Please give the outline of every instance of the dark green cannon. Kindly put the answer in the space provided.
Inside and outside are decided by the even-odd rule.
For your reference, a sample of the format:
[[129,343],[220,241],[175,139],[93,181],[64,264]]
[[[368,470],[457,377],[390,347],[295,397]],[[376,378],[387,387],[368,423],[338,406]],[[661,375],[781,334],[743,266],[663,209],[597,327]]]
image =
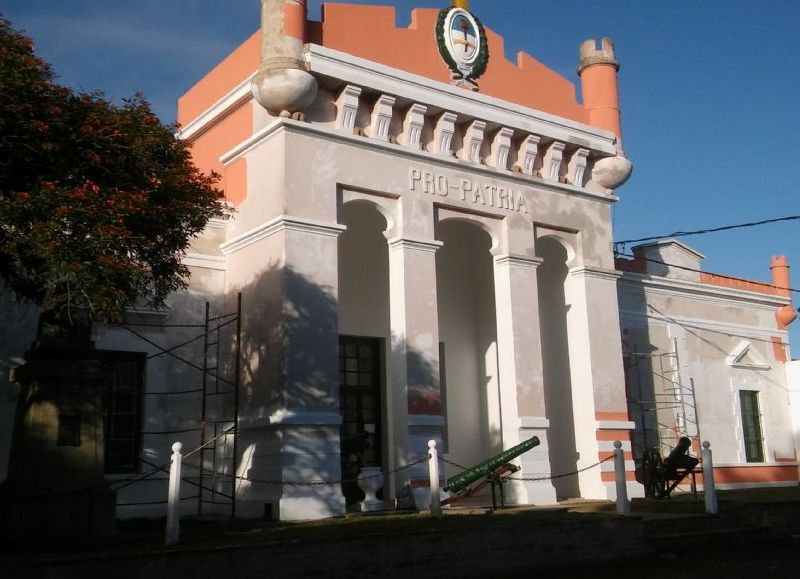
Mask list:
[[540,444],[539,438],[535,436],[513,447],[448,479],[443,490],[455,493],[457,493],[469,485],[478,480],[485,477],[489,477],[504,465],[519,456]]

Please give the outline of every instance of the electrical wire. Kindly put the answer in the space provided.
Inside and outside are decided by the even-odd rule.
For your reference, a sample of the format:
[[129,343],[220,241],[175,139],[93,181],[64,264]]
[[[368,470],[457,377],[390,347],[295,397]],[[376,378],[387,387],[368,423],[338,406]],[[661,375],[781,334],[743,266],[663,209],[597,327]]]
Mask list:
[[744,228],[748,228],[787,221],[800,220],[800,215],[793,215],[782,217],[732,225],[688,231],[677,231],[667,235],[654,236],[635,239],[623,240],[614,243],[617,245],[624,245],[649,241],[654,241],[663,239],[707,234]]

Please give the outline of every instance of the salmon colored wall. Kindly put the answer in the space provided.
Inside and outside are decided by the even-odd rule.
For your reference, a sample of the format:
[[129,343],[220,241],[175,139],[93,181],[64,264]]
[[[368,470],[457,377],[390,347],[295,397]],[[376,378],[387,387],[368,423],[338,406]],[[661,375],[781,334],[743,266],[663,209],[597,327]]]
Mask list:
[[179,99],[177,120],[181,126],[185,126],[226,95],[258,69],[260,61],[260,34],[257,32],[233,52]]
[[598,411],[594,414],[597,421],[629,421],[629,416],[627,411],[608,412]]
[[600,441],[613,442],[618,440],[621,441],[628,441],[630,437],[630,434],[628,430],[598,430],[597,433],[596,440]]
[[714,467],[714,476],[716,484],[747,483],[760,483],[798,481],[798,470],[796,466],[781,466],[745,467]]
[[785,347],[781,338],[779,337],[772,337],[771,340],[773,347],[774,356],[776,361],[780,363],[785,363],[788,361]]
[[[309,26],[309,41],[321,44],[326,47],[446,83],[450,83],[450,72],[439,55],[434,29],[439,11],[434,9],[417,9],[412,12],[412,20],[409,28],[395,28],[396,10],[391,7],[325,4],[322,24]],[[517,65],[505,59],[503,38],[490,30],[486,30],[490,53],[490,61],[486,74],[478,81],[481,93],[584,123],[589,123],[588,113],[576,100],[575,85],[525,53],[519,53]]]
[[245,158],[241,158],[226,167],[223,177],[223,186],[225,193],[226,199],[236,207],[247,197],[247,163]]
[[304,4],[286,4],[284,7],[284,33],[288,36],[303,41],[305,36],[306,18],[306,8]]
[[[615,472],[611,471],[602,471],[601,474],[601,482],[615,482],[616,478]],[[625,476],[625,480],[628,482],[636,482],[636,476],[635,472],[630,471],[626,471]]]
[[[417,9],[412,12],[412,22],[408,28],[395,28],[395,9],[391,7],[324,4],[324,22],[308,22],[309,42],[317,44],[445,83],[450,83],[450,73],[439,54],[434,31],[438,9]],[[491,61],[486,73],[479,81],[481,93],[583,123],[590,123],[589,112],[577,102],[575,85],[526,53],[520,52],[516,64],[505,58],[503,37],[487,29]],[[257,32],[179,99],[177,121],[184,126],[196,118],[258,69],[260,61],[260,34]]]
[[778,291],[769,284],[753,281],[734,279],[723,277],[710,273],[702,272],[700,276],[701,283],[709,285],[743,290],[771,295],[779,295]]
[[584,105],[588,111],[590,123],[594,126],[614,133],[621,138],[621,128],[618,89],[617,67],[611,64],[595,64],[582,70],[581,77],[583,89]]
[[227,171],[219,161],[219,157],[252,135],[253,122],[253,103],[246,103],[220,122],[203,133],[192,142],[192,157],[197,167],[204,173],[216,172],[224,177],[223,187],[228,200],[235,203],[244,199],[244,192],[246,188],[246,173],[243,179],[241,173],[241,167]]

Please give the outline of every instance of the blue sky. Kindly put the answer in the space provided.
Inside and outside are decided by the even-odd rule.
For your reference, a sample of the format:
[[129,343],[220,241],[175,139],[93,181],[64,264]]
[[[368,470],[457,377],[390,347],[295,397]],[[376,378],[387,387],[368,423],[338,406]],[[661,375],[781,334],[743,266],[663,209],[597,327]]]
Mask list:
[[[622,67],[620,74],[625,150],[634,163],[634,176],[618,193],[621,199],[615,210],[616,239],[626,239],[790,215],[800,214],[800,187],[797,183],[800,149],[800,68],[797,63],[796,32],[800,23],[800,3],[796,0],[672,0],[659,2],[635,0],[471,0],[470,6],[486,25],[505,37],[507,56],[523,50],[575,82],[578,44],[586,38],[613,37]],[[114,99],[142,91],[165,122],[174,120],[176,98],[259,27],[259,0],[137,0],[126,2],[96,0],[2,0],[0,11],[35,39],[40,55],[53,64],[63,83],[84,90],[101,90]],[[800,221],[683,239],[706,256],[705,270],[768,281],[772,254],[786,254],[795,266],[793,286],[800,289]],[[351,3],[395,5],[399,24],[407,25],[412,7],[443,7],[448,0],[355,0]],[[794,357],[800,356],[800,324],[793,326]],[[319,19],[321,1],[309,1],[311,18]]]

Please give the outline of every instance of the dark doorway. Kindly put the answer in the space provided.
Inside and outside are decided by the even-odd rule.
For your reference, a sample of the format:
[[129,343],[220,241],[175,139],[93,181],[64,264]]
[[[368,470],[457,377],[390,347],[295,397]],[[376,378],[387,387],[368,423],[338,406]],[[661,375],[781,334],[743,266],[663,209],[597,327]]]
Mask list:
[[[340,401],[342,419],[341,434],[341,461],[343,480],[353,480],[358,476],[360,467],[382,467],[382,408],[381,339],[341,336],[339,353]],[[363,499],[363,493],[354,482],[342,485],[348,505]]]

